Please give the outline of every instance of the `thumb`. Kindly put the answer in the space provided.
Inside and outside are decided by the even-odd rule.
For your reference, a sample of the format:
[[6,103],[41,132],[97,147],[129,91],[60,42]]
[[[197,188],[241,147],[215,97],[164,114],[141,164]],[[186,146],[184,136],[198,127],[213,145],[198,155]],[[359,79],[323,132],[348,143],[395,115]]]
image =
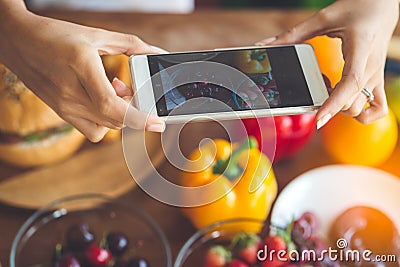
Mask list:
[[326,24],[322,23],[319,12],[308,19],[298,24],[286,31],[281,33],[276,36],[267,38],[260,41],[255,44],[260,45],[271,45],[288,44],[301,43],[311,38],[316,36],[325,34],[326,28]]
[[167,51],[155,46],[148,44],[138,37],[139,36],[129,34],[121,33],[116,32],[104,31],[104,35],[101,39],[101,43],[99,49],[101,54],[107,54],[111,55],[124,54],[129,56],[136,54],[152,54],[167,53]]

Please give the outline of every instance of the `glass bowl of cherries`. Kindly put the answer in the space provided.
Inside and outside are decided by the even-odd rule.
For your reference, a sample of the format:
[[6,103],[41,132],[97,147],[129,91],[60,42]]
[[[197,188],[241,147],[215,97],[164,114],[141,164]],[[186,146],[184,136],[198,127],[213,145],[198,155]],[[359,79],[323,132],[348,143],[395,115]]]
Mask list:
[[56,201],[38,210],[22,225],[13,242],[10,257],[10,267],[124,267],[172,266],[171,252],[166,237],[155,221],[145,212],[131,203],[126,203],[111,199],[103,195],[93,194],[87,194],[64,198]]

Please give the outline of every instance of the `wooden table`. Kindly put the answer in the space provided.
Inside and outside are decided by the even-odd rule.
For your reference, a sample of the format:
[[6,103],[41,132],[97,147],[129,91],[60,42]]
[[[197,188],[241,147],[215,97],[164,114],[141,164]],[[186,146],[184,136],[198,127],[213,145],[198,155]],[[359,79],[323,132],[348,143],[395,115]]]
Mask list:
[[[311,15],[311,11],[289,10],[259,10],[255,11],[245,10],[226,11],[210,10],[197,11],[189,15],[133,14],[68,12],[54,11],[41,12],[45,15],[87,25],[136,34],[146,41],[172,51],[192,50],[234,46],[249,45],[265,37],[274,35]],[[119,197],[124,200],[136,203],[150,213],[156,220],[166,234],[171,246],[174,258],[187,238],[193,234],[195,230],[187,219],[182,215],[178,209],[158,202],[144,193],[140,189],[136,188]],[[273,167],[281,189],[292,179],[301,173],[315,167],[335,163],[323,150],[320,143],[318,132],[308,145],[293,158],[277,163]],[[7,266],[12,241],[18,229],[33,211],[13,207],[0,204],[0,262]],[[0,168],[0,180],[11,179],[13,175],[19,174],[24,171],[2,164]],[[161,172],[173,176],[178,174],[170,165],[165,164],[159,167]],[[84,149],[92,149],[93,145],[87,144]]]

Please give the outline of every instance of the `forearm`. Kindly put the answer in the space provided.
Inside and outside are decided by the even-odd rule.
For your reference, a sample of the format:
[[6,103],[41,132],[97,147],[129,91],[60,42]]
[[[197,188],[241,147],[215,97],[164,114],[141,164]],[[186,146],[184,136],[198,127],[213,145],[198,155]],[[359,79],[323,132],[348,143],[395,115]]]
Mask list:
[[0,30],[6,29],[6,26],[10,25],[13,21],[18,19],[21,15],[25,14],[28,12],[24,3],[22,0],[0,0],[0,15],[3,19],[1,24],[0,25]]
[[0,0],[0,17],[2,18],[2,22],[0,24],[0,62],[5,63],[3,64],[11,63],[10,53],[15,47],[15,43],[22,42],[22,38],[26,33],[27,27],[24,27],[24,25],[28,25],[33,23],[31,19],[35,16],[35,15],[27,10],[23,1],[19,0]]
[[22,9],[20,8],[26,9],[24,2],[25,1],[19,0],[0,0],[1,13],[7,9],[12,9],[17,8]]

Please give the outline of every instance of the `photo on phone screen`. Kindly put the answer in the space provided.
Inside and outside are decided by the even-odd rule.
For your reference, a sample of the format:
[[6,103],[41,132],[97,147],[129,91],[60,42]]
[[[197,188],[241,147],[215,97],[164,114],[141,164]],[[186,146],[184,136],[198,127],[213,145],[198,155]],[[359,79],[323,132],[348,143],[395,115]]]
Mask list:
[[[188,108],[180,109],[174,115],[183,115],[197,113],[211,113],[228,110],[214,110],[209,108],[215,100],[220,101],[232,110],[236,111],[305,106],[314,105],[296,50],[294,46],[283,46],[258,49],[240,49],[234,50],[155,55],[148,55],[148,60],[150,75],[158,79],[152,79],[152,83],[157,112],[159,116],[167,116],[176,108],[181,106],[187,101],[192,99],[201,98],[201,101],[196,102]],[[206,69],[200,71],[196,74],[201,82],[191,82],[170,88],[176,76],[180,75],[180,69],[172,67],[182,63],[196,61],[214,62],[230,66],[245,74],[252,84],[244,84],[238,85],[236,79],[232,79],[234,90],[221,84],[215,83],[213,77],[218,74]],[[223,77],[228,79],[233,77]]]

